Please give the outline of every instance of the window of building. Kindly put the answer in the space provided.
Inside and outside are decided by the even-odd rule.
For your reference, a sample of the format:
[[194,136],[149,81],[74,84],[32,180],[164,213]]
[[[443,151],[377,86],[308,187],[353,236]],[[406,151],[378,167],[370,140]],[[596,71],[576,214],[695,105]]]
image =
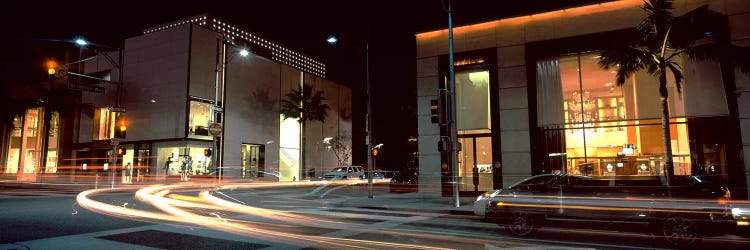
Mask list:
[[490,77],[489,70],[482,69],[478,70],[458,71],[455,76],[456,96],[456,114],[457,130],[462,149],[458,153],[458,173],[460,185],[460,191],[487,191],[492,189],[492,149],[490,133],[491,124],[490,105]]
[[459,72],[455,74],[456,98],[456,115],[457,129],[460,134],[489,133],[491,120],[490,122],[489,70],[483,70],[481,71],[475,71]]
[[209,122],[211,119],[211,103],[195,99],[190,101],[190,105],[189,118],[188,126],[189,136],[209,136],[208,129]]
[[[543,138],[547,151],[543,157],[549,157],[547,162],[552,170],[575,175],[599,176],[604,175],[657,175],[663,172],[664,154],[662,136],[661,115],[657,80],[645,72],[635,74],[621,86],[616,85],[615,75],[618,71],[601,69],[598,64],[598,57],[593,53],[583,53],[562,57],[537,61],[537,121],[543,132]],[[668,85],[671,95],[668,101],[671,115],[670,124],[671,142],[675,174],[682,175],[690,174],[691,153],[684,101],[676,93],[673,80],[670,75]]]
[[8,152],[6,162],[5,169],[1,172],[8,173],[17,173],[18,169],[20,155],[21,149],[21,142],[23,126],[23,116],[19,115],[15,115],[12,121],[12,129],[10,135],[8,146]]
[[99,108],[95,110],[94,119],[93,140],[108,140],[114,137],[115,126],[115,122],[119,113],[108,110],[108,108]]
[[49,134],[47,144],[46,164],[44,172],[47,173],[57,173],[58,155],[58,148],[60,137],[60,116],[58,112],[52,112],[50,117]]

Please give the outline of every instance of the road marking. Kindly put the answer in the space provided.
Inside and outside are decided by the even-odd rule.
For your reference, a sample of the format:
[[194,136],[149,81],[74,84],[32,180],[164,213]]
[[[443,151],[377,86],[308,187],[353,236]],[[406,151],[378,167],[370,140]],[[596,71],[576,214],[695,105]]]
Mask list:
[[323,198],[326,195],[332,191],[333,191],[337,189],[343,188],[349,186],[356,185],[359,183],[350,183],[352,184],[348,184],[341,186],[332,188],[328,190],[319,196],[319,198]]
[[316,188],[309,193],[307,194],[309,195],[313,195],[315,194],[329,185],[327,182],[326,184],[325,184],[321,186]]

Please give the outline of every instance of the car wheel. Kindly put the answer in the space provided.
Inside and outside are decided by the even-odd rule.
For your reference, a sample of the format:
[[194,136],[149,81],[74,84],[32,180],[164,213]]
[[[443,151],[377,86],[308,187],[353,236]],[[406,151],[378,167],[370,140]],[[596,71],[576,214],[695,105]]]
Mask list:
[[538,230],[538,225],[537,218],[534,216],[525,212],[514,212],[508,219],[506,226],[508,230],[513,234],[519,236],[526,236],[532,234]]
[[661,232],[664,236],[667,242],[675,246],[679,247],[683,247],[691,245],[699,241],[699,235],[697,226],[695,222],[689,219],[681,217],[671,217],[663,223]]

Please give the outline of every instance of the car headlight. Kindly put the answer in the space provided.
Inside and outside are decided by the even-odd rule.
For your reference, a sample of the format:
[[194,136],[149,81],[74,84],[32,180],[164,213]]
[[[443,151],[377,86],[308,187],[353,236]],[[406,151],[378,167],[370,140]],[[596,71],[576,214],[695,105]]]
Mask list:
[[731,211],[732,215],[736,217],[741,215],[741,209],[739,208],[732,208]]
[[500,190],[493,190],[495,191],[490,191],[486,192],[481,195],[477,197],[476,201],[478,201],[484,198],[490,198],[494,197],[502,191]]

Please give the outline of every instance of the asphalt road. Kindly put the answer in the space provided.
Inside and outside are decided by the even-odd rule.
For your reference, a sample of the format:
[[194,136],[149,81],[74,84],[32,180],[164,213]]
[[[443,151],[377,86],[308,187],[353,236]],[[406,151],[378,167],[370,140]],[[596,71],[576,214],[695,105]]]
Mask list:
[[[272,186],[257,188],[236,187],[232,189],[210,192],[210,196],[221,199],[223,203],[211,203],[209,197],[201,197],[197,192],[205,188],[189,187],[154,193],[173,203],[150,202],[134,198],[134,190],[91,194],[92,200],[120,209],[129,215],[125,216],[114,210],[107,215],[81,208],[72,192],[46,192],[41,195],[27,195],[33,191],[25,192],[0,193],[0,249],[252,249],[350,249],[354,248],[377,249],[443,249],[556,249],[573,248],[596,249],[643,249],[670,248],[661,239],[638,232],[611,231],[606,225],[587,229],[574,225],[544,228],[532,237],[521,238],[510,235],[501,227],[468,214],[459,215],[446,213],[422,212],[413,209],[379,208],[376,203],[365,206],[347,206],[345,200],[368,195],[366,185],[327,185],[322,186]],[[750,241],[737,235],[706,239],[698,248],[737,249],[748,249]],[[375,185],[374,196],[386,195],[388,190],[386,185]],[[170,215],[175,217],[154,219],[152,216]],[[222,208],[212,207],[207,204],[221,204]],[[139,215],[130,211],[141,211],[144,215]]]

